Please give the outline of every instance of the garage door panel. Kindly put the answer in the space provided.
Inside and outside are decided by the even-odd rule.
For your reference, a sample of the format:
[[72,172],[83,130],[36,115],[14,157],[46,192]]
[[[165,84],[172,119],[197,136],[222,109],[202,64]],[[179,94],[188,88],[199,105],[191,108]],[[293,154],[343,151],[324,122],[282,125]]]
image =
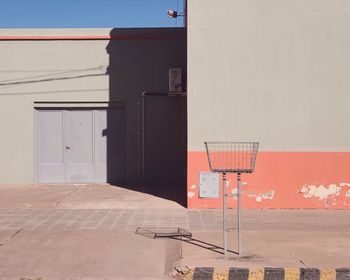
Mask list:
[[67,158],[69,164],[74,163],[93,163],[93,153],[92,149],[93,145],[93,132],[92,128],[93,126],[92,111],[68,111],[66,119],[67,141],[66,143],[67,147],[67,152],[69,156]]
[[107,128],[107,110],[94,110],[94,124],[95,150],[94,148],[95,154],[95,182],[102,183],[107,182],[107,132],[106,134]]
[[66,157],[67,161],[66,168],[66,182],[94,182],[94,168],[93,164],[94,160],[93,155],[93,112],[89,110],[74,110],[70,111],[66,111],[65,124],[66,146]]
[[35,175],[37,183],[91,183],[122,182],[125,176],[125,109],[122,107],[116,107],[103,109],[73,108],[38,109],[36,112],[36,171]]
[[64,182],[65,178],[65,176],[64,165],[53,165],[48,164],[44,165],[39,166],[39,172],[38,172],[36,177],[37,181],[37,183],[48,183],[53,184],[60,183]]
[[94,181],[94,174],[93,165],[91,164],[85,164],[81,163],[77,164],[72,163],[67,166],[67,170],[66,181],[68,183],[93,183]]
[[63,128],[63,112],[56,110],[43,110],[36,113],[36,137],[37,141],[36,154],[37,165],[36,172],[36,181],[39,183],[56,183],[63,182],[65,178],[64,165],[63,142],[62,136]]

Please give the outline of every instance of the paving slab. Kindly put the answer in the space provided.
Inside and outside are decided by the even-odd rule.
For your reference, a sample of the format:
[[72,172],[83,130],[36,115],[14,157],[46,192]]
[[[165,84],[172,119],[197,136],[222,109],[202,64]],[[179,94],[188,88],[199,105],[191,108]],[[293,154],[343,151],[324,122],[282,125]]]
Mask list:
[[228,225],[232,231],[227,232],[230,252],[227,256],[223,256],[222,210],[188,210],[189,216],[189,226],[193,236],[192,240],[183,241],[183,257],[180,264],[192,267],[212,266],[221,268],[238,267],[328,267],[334,268],[349,267],[350,251],[350,211],[342,210],[246,210],[242,211],[242,256],[237,255],[238,248],[237,239],[237,212],[233,210],[228,211]]
[[183,242],[183,257],[180,262],[180,265],[192,267],[201,267],[211,266],[223,268],[234,267],[301,267],[332,268],[349,267],[350,248],[349,233],[335,232],[313,232],[291,231],[271,231],[267,230],[261,231],[253,231],[249,230],[244,232],[243,241],[243,255],[239,257],[237,254],[237,243],[235,234],[229,235],[229,252],[227,256],[223,256],[222,232],[192,232],[193,238]]
[[99,185],[0,185],[0,208],[17,208],[36,209],[40,208],[79,209],[167,209],[171,208],[178,209],[184,209],[181,205],[176,202],[149,194],[124,188],[117,186],[105,184]]
[[156,228],[159,227],[189,227],[186,210],[182,209],[0,209],[0,230],[17,230],[21,229],[28,230],[57,230],[55,229],[80,230],[86,229],[93,230],[131,230],[135,231],[138,227],[147,226]]
[[0,200],[0,208],[10,208],[14,209],[19,208],[33,208],[37,209],[44,208],[55,208],[58,202],[62,200],[68,196],[78,188],[77,186],[65,185],[40,186],[32,185],[0,185],[0,192],[1,193]]
[[24,278],[40,278],[44,279],[51,278],[100,278],[123,279],[159,279],[171,269],[174,262],[182,256],[179,241],[166,239],[160,240],[149,239],[131,232],[77,230],[71,231],[66,230],[46,231],[35,230],[37,231],[0,231],[0,277]]

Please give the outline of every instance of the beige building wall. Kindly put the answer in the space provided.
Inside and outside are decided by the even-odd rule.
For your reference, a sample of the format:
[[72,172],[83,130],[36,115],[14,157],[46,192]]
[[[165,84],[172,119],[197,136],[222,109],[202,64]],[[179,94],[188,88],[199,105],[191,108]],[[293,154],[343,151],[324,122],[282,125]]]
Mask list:
[[330,1],[326,0],[292,0],[223,0],[219,1],[207,0],[189,0],[188,5],[188,84],[189,150],[204,150],[203,141],[217,140],[246,141],[260,141],[262,150],[277,151],[350,151],[350,132],[348,128],[350,96],[350,51],[350,2],[341,0]]
[[[350,2],[341,0],[219,0],[188,0],[188,147],[188,205],[192,208],[203,208],[222,207],[221,199],[199,198],[199,173],[210,170],[203,141],[259,141],[260,145],[254,174],[243,174],[242,208],[321,208],[350,209],[350,173],[350,131],[348,123],[350,118],[350,78]],[[234,199],[228,199],[228,207],[237,207],[237,189],[235,176],[230,176],[227,191]]]
[[[166,96],[169,89],[169,68],[182,68],[184,90],[186,85],[186,30],[182,28],[114,28],[112,29],[0,29],[0,184],[18,184],[35,182],[34,174],[35,162],[35,107],[40,106],[60,107],[85,107],[108,106],[107,101],[113,106],[121,106],[123,111],[122,119],[125,127],[118,127],[119,143],[110,134],[107,138],[107,180],[111,180],[115,168],[120,168],[124,178],[118,183],[133,184],[149,177],[158,177],[157,166],[166,166],[163,176],[168,176],[176,166],[183,174],[186,167],[186,122],[185,116],[186,105],[185,98],[143,97],[143,92],[158,93]],[[111,116],[107,114],[107,131],[116,125]],[[118,152],[122,167],[116,165],[111,156]],[[180,123],[174,122],[178,117],[184,115]],[[178,148],[181,150],[181,164],[179,164]],[[143,132],[142,123],[147,127],[147,132]],[[154,128],[154,121],[159,122],[158,126]],[[156,149],[161,143],[163,150]],[[182,134],[176,133],[176,129],[181,130]],[[179,144],[178,137],[183,142]]]
[[[93,40],[89,41],[0,41],[0,127],[1,135],[0,144],[0,168],[1,172],[0,184],[13,183],[33,183],[34,143],[34,102],[43,101],[87,101],[91,102],[98,101],[108,101],[109,91],[109,78],[106,72],[109,60],[106,48],[108,41],[100,41]],[[0,36],[78,36],[109,35],[110,29],[95,29],[77,30],[67,29],[19,30],[13,29],[9,30],[1,29]]]

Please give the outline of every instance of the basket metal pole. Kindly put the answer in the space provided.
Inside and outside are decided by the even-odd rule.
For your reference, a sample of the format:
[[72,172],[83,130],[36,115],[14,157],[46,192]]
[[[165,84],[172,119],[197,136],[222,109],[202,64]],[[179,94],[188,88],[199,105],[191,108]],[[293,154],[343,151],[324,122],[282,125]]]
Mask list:
[[227,215],[226,210],[227,212],[226,203],[226,197],[227,199],[226,190],[226,173],[223,173],[223,230],[224,248],[224,255],[227,255],[227,225],[226,221]]
[[237,173],[237,186],[238,204],[238,253],[240,257],[242,254],[242,250],[241,237],[242,239],[241,231],[242,227],[241,229],[241,189],[240,191],[241,183],[241,173]]

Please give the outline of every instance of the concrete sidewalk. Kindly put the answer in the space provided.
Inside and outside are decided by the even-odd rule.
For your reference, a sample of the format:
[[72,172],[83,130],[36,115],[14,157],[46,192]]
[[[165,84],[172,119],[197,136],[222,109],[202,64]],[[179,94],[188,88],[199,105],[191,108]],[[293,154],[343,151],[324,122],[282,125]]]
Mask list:
[[148,209],[167,209],[171,208],[178,209],[184,208],[176,202],[164,199],[145,193],[110,185],[9,185],[0,187],[0,208],[23,209],[46,209],[50,208],[69,209]]
[[[175,267],[179,270],[189,267],[213,267],[226,270],[233,267],[299,267],[332,268],[349,267],[350,251],[350,211],[310,210],[246,210],[242,212],[243,235],[243,257],[237,257],[236,250],[235,211],[229,210],[230,226],[234,229],[229,234],[230,252],[228,256],[223,256],[222,243],[222,214],[220,210],[189,210],[172,201],[146,194],[108,185],[99,186],[0,186],[0,278],[17,279],[25,277],[48,279],[79,279],[83,278],[102,279],[158,279],[167,278],[168,273]],[[180,227],[189,230],[193,236],[182,240],[172,239],[151,239],[135,233],[138,227],[149,227],[156,231]],[[173,277],[184,276],[174,270]]]
[[[188,215],[198,215],[202,224],[190,224],[190,229],[193,234],[193,238],[200,241],[198,245],[191,242],[183,242],[183,256],[181,263],[189,266],[242,267],[334,267],[349,267],[350,247],[350,211],[300,210],[244,210],[242,216],[243,238],[242,236],[243,257],[238,257],[236,253],[237,249],[237,230],[228,233],[230,253],[226,256],[222,255],[223,240],[221,224],[222,219],[220,210],[189,210]],[[231,227],[235,229],[236,212],[231,210],[228,215],[231,219]],[[220,230],[216,229],[220,226]]]

